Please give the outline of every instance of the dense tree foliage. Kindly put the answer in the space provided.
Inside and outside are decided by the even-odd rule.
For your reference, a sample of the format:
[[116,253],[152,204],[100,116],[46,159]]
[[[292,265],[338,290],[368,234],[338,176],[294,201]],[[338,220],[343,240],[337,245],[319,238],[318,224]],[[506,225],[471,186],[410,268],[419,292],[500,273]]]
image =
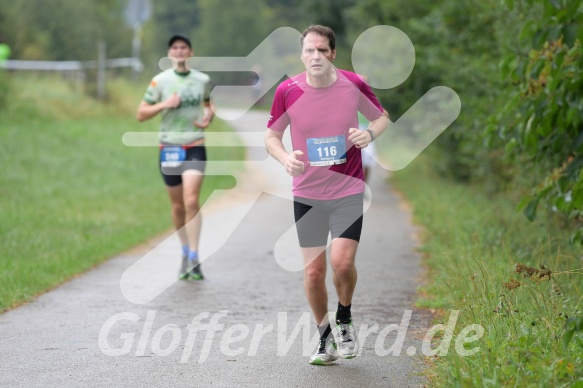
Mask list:
[[20,59],[53,60],[86,60],[95,59],[97,55],[97,42],[103,39],[106,43],[109,57],[124,56],[130,56],[132,32],[123,20],[123,11],[125,4],[117,0],[104,0],[96,2],[61,0],[38,1],[34,0],[18,0],[14,1],[2,1],[0,8],[0,36],[12,47],[12,57]]
[[[563,215],[568,222],[578,228],[573,238],[577,241],[583,241],[583,135],[583,50],[581,44],[583,40],[583,6],[579,1],[553,0],[544,3],[537,17],[530,18],[523,24],[521,35],[524,50],[507,54],[501,64],[502,77],[515,86],[505,96],[506,104],[487,128],[486,134],[491,146],[495,147],[501,142],[505,144],[504,153],[508,164],[522,163],[526,168],[521,172],[529,174],[534,188],[530,196],[525,196],[519,206],[530,220],[534,219],[539,205],[543,203],[553,211]],[[524,0],[517,3],[524,6],[531,6],[533,1]],[[514,1],[507,1],[508,6],[513,7]]]

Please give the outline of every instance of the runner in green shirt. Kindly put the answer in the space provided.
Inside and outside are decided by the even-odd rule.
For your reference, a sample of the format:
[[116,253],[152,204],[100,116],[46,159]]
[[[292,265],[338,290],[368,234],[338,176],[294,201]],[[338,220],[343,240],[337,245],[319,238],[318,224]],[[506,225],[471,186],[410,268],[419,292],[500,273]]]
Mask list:
[[199,239],[202,221],[199,200],[206,162],[206,150],[204,144],[204,130],[210,123],[214,114],[210,105],[210,79],[208,75],[194,70],[187,69],[185,63],[188,58],[194,56],[190,40],[183,35],[174,35],[169,41],[168,55],[175,63],[175,68],[164,71],[153,78],[137,110],[137,120],[142,121],[150,119],[160,113],[162,117],[160,128],[160,169],[169,194],[172,208],[171,215],[182,245],[182,263],[179,273],[181,279],[203,280],[203,276],[198,259]]
[[0,68],[4,68],[5,66],[6,61],[10,58],[11,52],[11,50],[8,44],[7,45],[1,37],[0,40]]

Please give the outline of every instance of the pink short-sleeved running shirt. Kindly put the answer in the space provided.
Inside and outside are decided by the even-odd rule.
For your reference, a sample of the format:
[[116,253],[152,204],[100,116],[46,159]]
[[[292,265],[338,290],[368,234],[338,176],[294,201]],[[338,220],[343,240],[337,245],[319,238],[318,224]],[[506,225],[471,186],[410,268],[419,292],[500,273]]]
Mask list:
[[359,128],[357,115],[359,111],[370,121],[378,119],[384,110],[370,88],[356,73],[336,69],[338,79],[331,85],[324,88],[315,88],[307,85],[305,72],[281,83],[276,90],[267,127],[275,131],[283,131],[290,125],[293,150],[301,150],[304,155],[300,158],[305,164],[304,174],[293,178],[293,194],[298,197],[327,200],[336,199],[363,192],[364,186],[361,153],[348,139],[349,128]]

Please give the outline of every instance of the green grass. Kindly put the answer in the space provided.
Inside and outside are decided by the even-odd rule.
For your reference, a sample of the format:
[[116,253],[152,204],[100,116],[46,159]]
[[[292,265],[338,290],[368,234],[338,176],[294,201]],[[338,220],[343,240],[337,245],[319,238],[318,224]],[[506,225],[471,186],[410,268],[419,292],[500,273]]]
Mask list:
[[[120,81],[111,81],[109,85],[109,103],[100,103],[76,90],[59,78],[45,75],[41,77],[19,76],[11,81],[12,97],[2,112],[0,127],[0,162],[3,167],[0,174],[0,301],[0,311],[16,306],[107,259],[158,234],[171,228],[169,201],[159,172],[156,147],[125,147],[120,140],[126,131],[156,131],[159,118],[140,124],[135,119],[135,110],[145,88]],[[206,177],[201,198],[206,199],[214,188],[225,189],[234,186],[234,177]],[[209,149],[209,160],[244,159],[243,147]],[[215,120],[210,131],[230,131],[222,121]]]
[[[576,334],[567,347],[563,343],[566,317],[583,317],[583,263],[580,247],[568,245],[569,231],[564,230],[551,218],[530,222],[521,214],[515,211],[516,203],[500,195],[491,199],[479,187],[456,184],[432,173],[430,157],[420,157],[412,165],[392,176],[392,181],[411,203],[416,221],[423,228],[421,249],[428,269],[426,285],[421,289],[422,299],[418,301],[419,306],[437,310],[438,321],[446,324],[451,309],[461,310],[455,331],[456,335],[465,326],[476,323],[484,326],[485,334],[479,341],[468,344],[468,348],[481,347],[476,355],[463,357],[456,353],[453,342],[446,356],[428,359],[431,386],[451,386],[570,387],[583,376],[583,333]],[[528,277],[515,271],[517,263],[540,271]],[[540,265],[553,271],[550,277],[543,276]]]

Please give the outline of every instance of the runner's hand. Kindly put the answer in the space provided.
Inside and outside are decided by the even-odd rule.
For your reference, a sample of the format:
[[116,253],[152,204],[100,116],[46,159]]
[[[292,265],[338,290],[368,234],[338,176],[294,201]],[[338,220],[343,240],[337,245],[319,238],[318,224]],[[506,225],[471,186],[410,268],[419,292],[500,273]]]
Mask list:
[[207,128],[210,124],[214,115],[211,109],[207,107],[205,107],[203,116],[200,120],[195,122],[194,125],[202,129]]
[[302,175],[304,171],[304,163],[297,158],[302,156],[304,152],[297,150],[289,154],[286,159],[284,165],[288,174],[295,177]]
[[350,128],[348,132],[349,134],[348,140],[354,144],[356,148],[362,149],[367,147],[372,140],[370,134],[366,131],[355,128]]
[[168,109],[173,109],[179,107],[181,103],[181,99],[175,91],[169,98],[165,100],[165,108]]

